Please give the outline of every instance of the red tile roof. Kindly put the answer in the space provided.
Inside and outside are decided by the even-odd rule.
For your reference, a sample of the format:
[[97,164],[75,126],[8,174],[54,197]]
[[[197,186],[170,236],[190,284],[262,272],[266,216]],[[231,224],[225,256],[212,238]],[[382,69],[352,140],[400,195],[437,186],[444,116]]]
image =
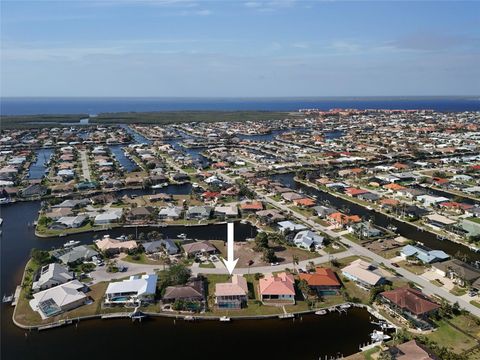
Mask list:
[[386,291],[381,293],[381,295],[401,308],[407,310],[411,313],[416,315],[420,315],[428,313],[440,307],[439,305],[429,300],[427,296],[420,291],[407,287],[403,287],[390,291]]
[[359,196],[357,195],[368,193],[368,191],[366,190],[355,188],[347,188],[345,191],[345,193],[353,196]]
[[315,273],[307,274],[300,274],[299,277],[301,280],[305,280],[309,286],[336,286],[340,287],[341,285],[335,273],[329,268],[325,268],[317,267]]

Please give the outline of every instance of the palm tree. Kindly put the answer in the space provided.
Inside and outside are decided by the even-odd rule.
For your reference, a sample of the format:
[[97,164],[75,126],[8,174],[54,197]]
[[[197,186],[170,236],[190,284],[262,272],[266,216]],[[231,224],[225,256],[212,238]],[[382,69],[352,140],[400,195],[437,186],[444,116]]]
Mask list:
[[248,276],[250,273],[250,269],[251,265],[255,264],[254,263],[254,262],[253,260],[249,260],[247,266],[248,264]]
[[292,257],[294,270],[294,274],[296,271],[296,265],[300,264],[299,263],[299,259],[297,255],[293,255]]

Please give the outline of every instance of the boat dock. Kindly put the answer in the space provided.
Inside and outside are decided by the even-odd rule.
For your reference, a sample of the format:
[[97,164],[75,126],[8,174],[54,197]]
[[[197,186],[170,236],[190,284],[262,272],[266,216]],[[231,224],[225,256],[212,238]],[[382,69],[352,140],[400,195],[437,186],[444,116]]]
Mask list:
[[130,317],[131,314],[129,313],[109,313],[111,314],[106,314],[101,316],[101,319],[105,319],[122,318],[126,318]]
[[3,296],[2,301],[4,303],[11,303],[12,306],[16,306],[20,295],[21,290],[21,286],[17,286],[14,294],[8,296],[6,295]]
[[21,287],[19,284],[16,288],[12,301],[12,306],[16,306],[19,298],[20,298],[21,288]]

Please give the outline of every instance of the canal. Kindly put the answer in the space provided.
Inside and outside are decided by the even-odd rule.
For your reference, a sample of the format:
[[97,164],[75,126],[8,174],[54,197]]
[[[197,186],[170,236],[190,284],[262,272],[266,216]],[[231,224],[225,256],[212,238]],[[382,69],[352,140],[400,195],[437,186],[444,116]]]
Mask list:
[[[214,321],[204,321],[192,323],[163,318],[150,319],[141,323],[133,323],[129,320],[92,320],[80,322],[79,327],[71,326],[40,332],[35,331],[27,332],[16,327],[11,320],[13,309],[10,305],[2,304],[1,329],[1,359],[49,359],[63,358],[67,355],[69,359],[106,358],[121,351],[122,357],[146,357],[155,353],[183,358],[211,359],[218,358],[220,354],[228,354],[229,359],[257,358],[261,357],[283,359],[317,359],[321,356],[347,355],[358,351],[359,345],[367,342],[374,327],[370,322],[370,314],[364,309],[351,309],[346,316],[333,313],[322,316],[310,315],[292,320],[269,319],[265,320],[241,320],[225,323]],[[23,270],[32,248],[48,249],[61,246],[67,241],[76,239],[86,244],[108,232],[72,235],[60,238],[38,239],[34,234],[34,228],[27,225],[36,219],[40,205],[39,201],[14,203],[0,207],[0,216],[4,219],[0,244],[1,294],[10,294],[20,282]],[[174,238],[184,232],[188,237],[202,239],[226,239],[226,225],[217,225],[189,227],[179,226],[164,228],[125,228],[108,231],[114,236],[144,231],[157,230],[166,236]],[[247,224],[237,224],[235,236],[239,240],[256,235],[255,229]],[[288,346],[276,346],[279,344],[292,344]],[[229,338],[233,341],[222,341]]]
[[45,175],[46,167],[52,156],[54,152],[54,148],[43,148],[36,151],[36,161],[30,166],[29,171],[29,177],[28,175],[29,180],[40,179]]
[[372,220],[377,225],[385,228],[391,225],[397,227],[397,233],[409,239],[423,243],[424,245],[433,249],[442,250],[453,256],[461,257],[466,256],[468,261],[480,261],[480,253],[475,253],[467,247],[447,240],[440,241],[435,234],[425,231],[423,231],[412,225],[387,216],[373,210],[369,210],[364,207],[346,200],[336,197],[324,191],[318,190],[295,181],[293,172],[286,174],[280,174],[271,176],[272,179],[280,182],[286,186],[296,190],[301,190],[306,194],[316,196],[317,201],[327,203],[338,209],[348,209],[351,214],[355,214]]
[[121,167],[127,172],[132,172],[138,169],[138,167],[136,163],[132,160],[126,157],[126,156],[123,149],[123,147],[127,145],[113,145],[109,146],[109,148],[112,153],[113,157],[117,160]]

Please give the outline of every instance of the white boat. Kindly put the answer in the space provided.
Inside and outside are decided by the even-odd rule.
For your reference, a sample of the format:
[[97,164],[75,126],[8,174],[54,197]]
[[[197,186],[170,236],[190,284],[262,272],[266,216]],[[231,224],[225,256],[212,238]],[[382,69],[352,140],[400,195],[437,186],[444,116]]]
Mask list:
[[162,183],[160,184],[152,185],[151,188],[154,189],[160,189],[169,185],[166,183]]
[[370,334],[372,341],[377,342],[379,342],[390,339],[391,337],[388,335],[384,334],[384,332],[376,330],[374,330],[372,334]]
[[185,316],[184,319],[186,321],[195,321],[195,318],[192,316]]
[[184,233],[180,233],[182,234],[177,235],[177,239],[178,238],[186,239],[187,235]]
[[318,315],[323,315],[327,314],[327,311],[325,310],[318,310],[320,311],[316,311],[315,314]]
[[374,209],[370,206],[366,206],[366,209],[371,210],[372,210]]
[[199,186],[199,184],[194,182],[193,184],[192,182],[192,187],[194,188],[198,188]]
[[80,242],[81,241],[77,241],[71,240],[67,242],[62,246],[65,248],[73,247],[74,246],[79,244]]
[[3,218],[0,218],[0,226],[2,226],[3,222]]
[[351,307],[351,305],[349,304],[343,304],[339,306],[341,309],[347,309]]
[[230,318],[226,316],[223,316],[218,319],[222,322],[230,322],[231,320]]

